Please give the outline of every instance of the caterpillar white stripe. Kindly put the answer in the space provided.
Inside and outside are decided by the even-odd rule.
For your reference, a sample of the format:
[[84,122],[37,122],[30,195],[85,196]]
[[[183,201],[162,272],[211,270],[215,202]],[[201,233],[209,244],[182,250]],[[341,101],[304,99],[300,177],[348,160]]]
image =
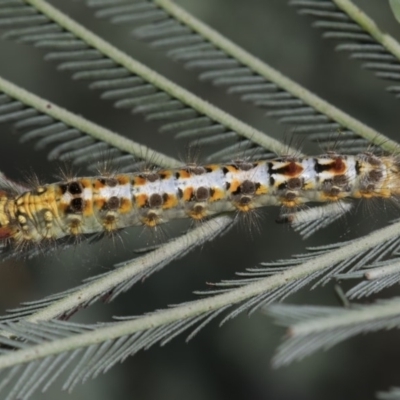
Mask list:
[[336,202],[348,198],[389,198],[400,194],[400,162],[394,157],[379,157],[369,153],[348,156],[331,153],[323,156],[301,158],[289,157],[254,162],[240,161],[224,164],[197,165],[167,170],[154,170],[145,172],[107,176],[84,177],[37,187],[32,190],[23,192],[4,189],[0,190],[0,241],[13,245],[38,244],[66,237],[103,232],[113,232],[129,226],[144,225],[152,227],[179,218],[190,218],[194,220],[202,220],[213,215],[231,211],[248,212],[259,207],[274,205],[294,209],[308,202]]

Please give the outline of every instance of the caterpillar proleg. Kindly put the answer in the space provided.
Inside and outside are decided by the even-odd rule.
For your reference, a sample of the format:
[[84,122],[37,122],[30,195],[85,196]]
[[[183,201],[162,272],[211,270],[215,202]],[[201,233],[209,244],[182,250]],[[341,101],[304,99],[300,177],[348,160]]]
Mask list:
[[263,206],[281,206],[290,213],[308,202],[324,202],[342,204],[347,199],[368,198],[390,198],[400,193],[400,162],[393,156],[379,157],[370,153],[364,153],[354,156],[329,153],[314,157],[287,157],[257,161],[237,161],[225,164],[191,165],[175,169],[162,169],[126,174],[117,174],[106,176],[82,177],[36,187],[32,190],[3,188],[0,192],[0,240],[14,246],[34,245],[69,237],[105,232],[111,233],[125,227],[142,225],[152,227],[180,217],[200,221],[217,214],[236,211],[246,213]]

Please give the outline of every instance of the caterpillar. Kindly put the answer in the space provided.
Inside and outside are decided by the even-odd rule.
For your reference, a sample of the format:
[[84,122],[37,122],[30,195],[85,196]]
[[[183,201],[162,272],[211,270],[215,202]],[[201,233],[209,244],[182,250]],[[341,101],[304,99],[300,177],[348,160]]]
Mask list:
[[217,214],[235,211],[246,213],[263,206],[281,206],[287,210],[294,210],[309,202],[338,202],[344,199],[357,198],[390,198],[400,193],[400,162],[393,156],[379,157],[370,153],[364,153],[354,156],[329,153],[313,157],[283,157],[270,160],[250,161],[237,161],[225,164],[189,165],[175,169],[150,170],[134,173],[75,178],[26,190],[5,188],[0,190],[0,242],[19,247],[28,244],[35,245],[64,238],[104,232],[112,233],[126,227],[138,225],[153,227],[177,218],[189,218],[198,222]]

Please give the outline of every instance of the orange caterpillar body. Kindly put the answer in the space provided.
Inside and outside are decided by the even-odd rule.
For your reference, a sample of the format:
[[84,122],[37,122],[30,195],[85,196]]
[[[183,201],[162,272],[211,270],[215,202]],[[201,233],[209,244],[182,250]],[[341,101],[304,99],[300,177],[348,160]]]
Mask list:
[[367,153],[354,156],[346,156],[334,154],[301,158],[290,157],[252,162],[240,161],[227,164],[215,164],[199,166],[189,166],[176,169],[107,176],[84,177],[37,187],[30,191],[15,193],[6,190],[0,191],[0,240],[12,245],[37,244],[70,236],[74,237],[101,232],[112,232],[125,227],[137,225],[155,226],[176,218],[190,218],[194,220],[202,220],[212,215],[233,211],[248,212],[256,208],[269,205],[278,205],[293,209],[308,202],[335,202],[348,198],[388,198],[399,194],[399,164],[394,157],[379,157]]

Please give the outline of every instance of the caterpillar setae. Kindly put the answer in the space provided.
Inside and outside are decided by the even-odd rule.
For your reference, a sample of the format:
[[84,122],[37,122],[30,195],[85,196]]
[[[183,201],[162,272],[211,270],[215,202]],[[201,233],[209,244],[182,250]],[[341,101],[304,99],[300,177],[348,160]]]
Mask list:
[[177,218],[189,218],[200,221],[217,214],[235,211],[246,213],[260,207],[272,205],[281,206],[288,210],[294,210],[309,202],[339,202],[344,199],[359,198],[389,198],[400,194],[400,161],[393,156],[380,157],[367,152],[354,156],[329,153],[314,157],[287,157],[257,161],[238,161],[225,164],[190,165],[175,169],[151,170],[127,174],[110,174],[106,176],[82,177],[41,186],[25,191],[17,187],[0,189],[0,242],[17,247],[40,244],[64,238],[104,232],[111,233],[129,226],[142,225],[153,227]]

